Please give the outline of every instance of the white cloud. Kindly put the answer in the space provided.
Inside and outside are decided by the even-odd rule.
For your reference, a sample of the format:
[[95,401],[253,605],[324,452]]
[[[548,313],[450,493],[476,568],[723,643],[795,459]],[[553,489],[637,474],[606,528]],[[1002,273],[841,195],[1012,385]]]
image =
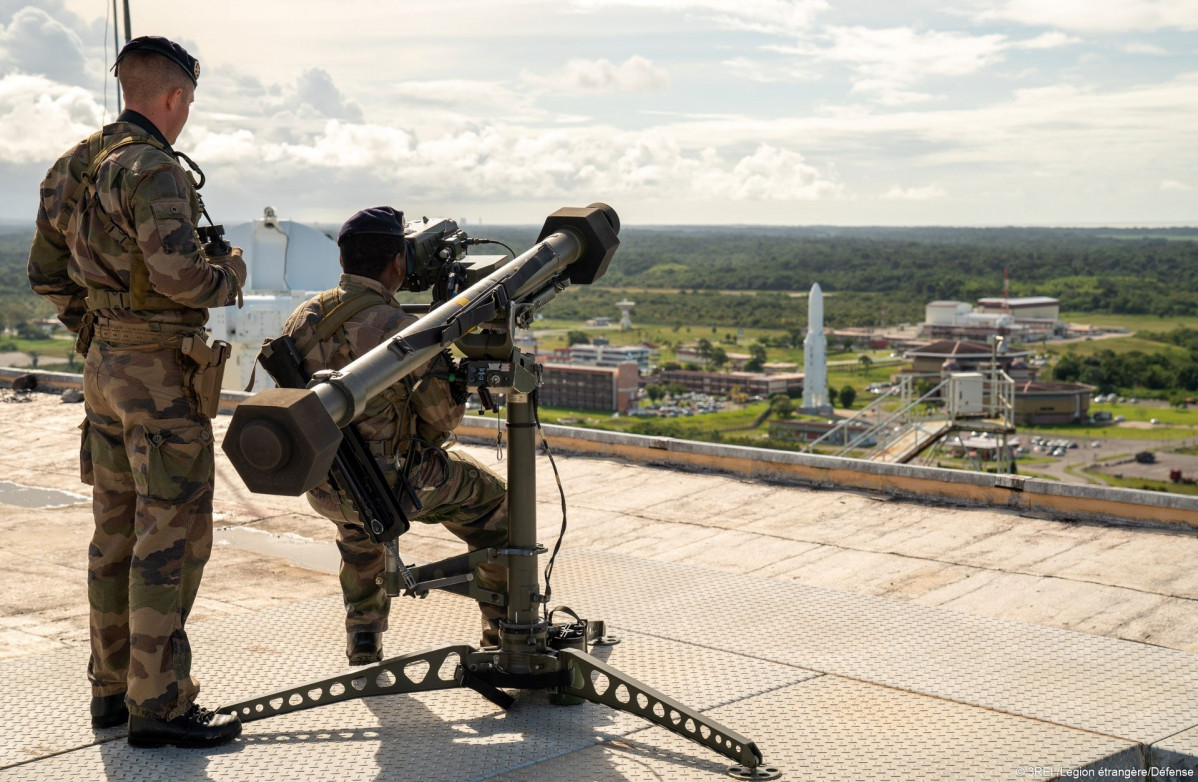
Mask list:
[[525,70],[521,75],[522,82],[543,91],[576,94],[603,94],[658,91],[669,88],[669,77],[665,70],[656,66],[649,60],[640,56],[633,56],[618,66],[606,59],[588,60],[575,59],[569,61],[560,72],[539,75]]
[[1032,39],[1021,41],[1011,42],[1011,48],[1032,50],[1057,48],[1080,43],[1082,39],[1057,31],[1052,31],[1040,35]]
[[1160,184],[1160,190],[1166,192],[1192,192],[1195,188],[1185,183],[1174,180],[1163,180]]
[[706,19],[726,28],[774,34],[794,35],[808,31],[817,16],[829,8],[828,0],[741,0],[735,3],[729,3],[722,0],[574,0],[575,7],[591,10],[616,7],[656,11],[667,13],[683,13]]
[[357,187],[376,188],[392,183],[422,199],[445,199],[467,193],[475,200],[526,198],[593,198],[597,192],[609,197],[682,198],[686,200],[729,199],[739,201],[813,200],[840,197],[844,187],[792,150],[761,144],[749,154],[728,159],[715,149],[683,147],[659,131],[623,133],[601,128],[562,130],[491,126],[419,141],[403,129],[329,121],[321,133],[309,141],[293,143],[256,139],[246,131],[227,133],[201,126],[192,131],[194,155],[217,183],[223,172],[266,185],[283,174],[325,183],[329,201],[353,199],[348,191],[335,192],[337,182],[355,181]]
[[86,80],[84,46],[78,34],[39,8],[25,7],[15,12],[7,26],[0,26],[0,73],[16,71],[43,75],[55,80],[78,83]]
[[991,4],[979,14],[980,21],[1003,20],[1014,21],[1027,25],[1056,27],[1075,31],[1117,33],[1133,30],[1146,31],[1167,29],[1198,30],[1198,4],[1190,0],[1002,0]]
[[773,52],[798,56],[812,61],[842,64],[852,69],[852,92],[872,97],[885,105],[897,106],[931,100],[933,95],[915,89],[920,83],[933,78],[963,79],[1003,60],[1011,50],[1055,48],[1077,43],[1078,39],[1054,31],[1027,40],[1013,40],[999,33],[980,35],[930,30],[922,31],[909,27],[881,28],[854,27],[828,27],[819,36],[786,46],[773,45],[763,48]]
[[826,178],[814,167],[806,163],[802,155],[795,152],[762,144],[750,155],[739,160],[731,171],[727,191],[733,200],[799,200],[804,201],[840,197],[843,193],[843,185]]
[[934,183],[920,187],[902,188],[895,185],[881,197],[890,200],[922,201],[945,198],[949,195],[944,188]]
[[317,116],[362,121],[362,109],[355,102],[348,100],[334,84],[331,76],[325,70],[318,68],[311,68],[301,73],[297,80],[295,92],[295,100],[302,109],[311,109]]
[[42,163],[47,167],[72,144],[89,135],[101,126],[102,109],[90,92],[82,88],[60,85],[40,75],[9,74],[0,78],[0,163]]
[[764,83],[789,82],[805,82],[818,80],[819,75],[813,68],[792,61],[782,60],[754,60],[744,57],[737,57],[724,61],[722,64],[729,72],[749,81]]
[[1154,56],[1166,56],[1169,52],[1164,48],[1156,45],[1140,42],[1131,42],[1123,46],[1123,51],[1132,54],[1140,54]]

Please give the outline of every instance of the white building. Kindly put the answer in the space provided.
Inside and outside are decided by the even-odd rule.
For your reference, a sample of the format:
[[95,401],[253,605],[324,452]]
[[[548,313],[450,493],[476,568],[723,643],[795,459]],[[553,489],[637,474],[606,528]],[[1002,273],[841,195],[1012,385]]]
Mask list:
[[[315,293],[336,286],[340,277],[339,252],[336,242],[320,231],[294,221],[278,219],[273,209],[267,207],[262,219],[229,227],[225,237],[231,245],[242,247],[247,264],[248,277],[244,289],[244,308],[233,306],[211,309],[208,327],[213,337],[231,343],[232,350],[223,381],[225,389],[242,390],[249,381],[262,341],[278,337],[291,312]],[[255,389],[260,390],[273,385],[268,373],[262,371],[255,374]]]
[[648,373],[650,368],[650,352],[649,348],[637,345],[598,345],[576,344],[569,347],[571,363],[577,365],[607,367],[617,367],[621,362],[631,361],[636,363],[641,373]]

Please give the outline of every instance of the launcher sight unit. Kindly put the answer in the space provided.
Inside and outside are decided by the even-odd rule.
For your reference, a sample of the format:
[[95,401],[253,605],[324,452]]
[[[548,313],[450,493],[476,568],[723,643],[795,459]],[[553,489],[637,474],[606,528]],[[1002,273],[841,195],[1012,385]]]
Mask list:
[[[406,583],[405,594],[419,595],[438,588],[504,608],[497,647],[478,649],[463,644],[401,655],[328,679],[226,706],[245,722],[353,698],[469,687],[505,710],[515,700],[501,688],[548,690],[554,702],[565,704],[587,700],[636,715],[736,761],[727,773],[739,779],[776,779],[781,772],[764,764],[754,742],[628,676],[588,653],[588,645],[607,642],[603,622],[582,620],[567,608],[550,609],[540,584],[539,557],[547,550],[537,542],[535,413],[534,394],[542,383],[541,366],[513,345],[514,329],[529,324],[536,312],[570,284],[590,284],[604,274],[618,245],[619,220],[612,207],[598,203],[582,208],[562,208],[548,217],[533,248],[485,273],[462,260],[467,240],[450,220],[417,224],[409,238],[409,254],[424,290],[443,284],[444,300],[434,302],[426,315],[340,370],[315,372],[307,388],[272,388],[238,405],[222,447],[248,487],[258,493],[300,495],[332,476],[341,486],[358,481],[354,459],[341,448],[343,428],[352,446],[352,420],[375,398],[451,344],[466,355],[459,370],[478,392],[506,395],[508,532],[504,548],[480,550],[421,566],[404,566],[392,534],[377,536],[387,548],[387,569],[378,579],[393,596]],[[507,568],[506,589],[500,594],[477,587],[477,567],[487,561]],[[553,623],[559,611],[577,620],[568,624]],[[408,528],[405,520],[393,528],[395,537]]]

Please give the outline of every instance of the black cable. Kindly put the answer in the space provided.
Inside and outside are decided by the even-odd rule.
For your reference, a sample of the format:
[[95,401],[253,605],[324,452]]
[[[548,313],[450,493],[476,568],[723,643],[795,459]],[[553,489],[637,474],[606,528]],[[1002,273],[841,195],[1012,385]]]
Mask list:
[[467,243],[472,245],[491,244],[496,244],[504,247],[513,258],[515,258],[516,254],[509,246],[502,242],[497,240],[481,238],[470,238]]
[[561,501],[562,515],[562,522],[558,537],[544,572],[545,584],[545,593],[542,608],[544,618],[548,621],[548,606],[552,593],[550,583],[556,557],[561,547],[567,527],[567,506],[564,491],[559,472],[540,423],[538,411],[539,401],[538,389],[533,391],[531,396],[534,421],[541,438],[542,446],[549,458],[558,488]]

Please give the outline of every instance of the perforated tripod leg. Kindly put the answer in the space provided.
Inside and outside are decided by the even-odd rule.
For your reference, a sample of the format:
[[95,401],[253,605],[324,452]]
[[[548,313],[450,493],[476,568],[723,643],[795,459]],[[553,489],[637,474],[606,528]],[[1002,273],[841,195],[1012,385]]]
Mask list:
[[469,645],[456,645],[392,657],[372,665],[352,669],[331,678],[318,680],[221,708],[221,712],[235,712],[243,723],[342,701],[381,695],[421,692],[462,687],[456,673],[472,649]]
[[[753,742],[693,709],[639,682],[589,654],[575,649],[563,649],[559,654],[569,662],[574,674],[571,685],[564,689],[566,693],[637,716],[715,751],[739,763],[748,771],[755,771],[762,762],[761,754]],[[775,778],[764,767],[760,773],[746,778]]]

